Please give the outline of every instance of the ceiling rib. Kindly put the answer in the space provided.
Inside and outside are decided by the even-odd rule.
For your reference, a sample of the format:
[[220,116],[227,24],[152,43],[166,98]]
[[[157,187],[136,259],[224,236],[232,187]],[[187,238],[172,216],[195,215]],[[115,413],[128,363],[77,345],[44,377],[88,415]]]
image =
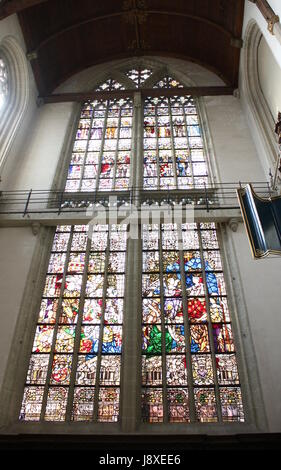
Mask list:
[[[68,27],[64,28],[49,36],[37,45],[33,51],[29,51],[29,53],[37,52],[43,47],[50,42],[57,39],[60,36],[70,31],[90,23],[103,20],[121,16],[125,16],[126,12],[122,11],[114,13],[105,15],[98,16],[94,16],[85,20],[74,23]],[[238,39],[232,35],[232,33],[220,25],[203,17],[198,16],[190,14],[181,13],[170,11],[147,10],[146,13],[149,14],[160,15],[173,16],[184,17],[190,19],[196,20],[209,25],[213,27],[221,32],[232,40]]]
[[207,86],[203,87],[190,87],[159,89],[154,88],[152,89],[140,89],[120,90],[96,92],[97,91],[89,92],[54,94],[40,97],[39,99],[44,103],[75,102],[84,102],[90,100],[103,100],[108,99],[133,97],[134,93],[138,92],[142,94],[142,96],[159,97],[164,95],[167,96],[179,96],[190,95],[195,97],[206,96],[216,96],[233,95],[234,91],[234,87],[222,86]]

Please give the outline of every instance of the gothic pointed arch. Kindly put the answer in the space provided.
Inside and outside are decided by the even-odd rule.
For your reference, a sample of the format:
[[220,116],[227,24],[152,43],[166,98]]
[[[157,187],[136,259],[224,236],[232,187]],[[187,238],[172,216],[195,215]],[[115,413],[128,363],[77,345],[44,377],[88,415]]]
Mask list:
[[6,36],[0,44],[0,52],[4,59],[7,66],[9,76],[8,91],[7,97],[0,116],[0,174],[2,174],[4,166],[14,139],[19,128],[28,104],[29,92],[29,81],[28,66],[24,52],[16,39],[12,36]]
[[268,174],[269,170],[275,167],[278,153],[276,138],[274,133],[275,121],[274,117],[270,111],[269,106],[262,91],[259,79],[258,64],[258,48],[263,35],[256,21],[252,19],[248,23],[245,34],[245,45],[243,49],[243,55],[242,59],[243,67],[240,82],[250,112],[247,113],[250,121],[253,122],[257,130],[254,135],[261,159],[262,164],[264,168],[265,174]]

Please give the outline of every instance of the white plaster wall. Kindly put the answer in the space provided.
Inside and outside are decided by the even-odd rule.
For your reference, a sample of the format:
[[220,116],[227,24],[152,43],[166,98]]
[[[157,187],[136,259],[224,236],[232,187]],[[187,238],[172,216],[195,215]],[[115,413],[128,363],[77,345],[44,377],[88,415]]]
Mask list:
[[69,103],[59,103],[46,105],[36,110],[27,132],[23,127],[21,131],[23,141],[17,152],[17,156],[14,160],[5,179],[5,189],[16,189],[27,190],[32,189],[49,190],[52,186],[58,162],[62,152],[70,120],[72,114],[73,104]]
[[[276,36],[271,34],[268,30],[266,21],[259,10],[256,5],[248,0],[246,0],[245,5],[242,37],[244,38],[246,29],[248,24],[250,20],[255,20],[258,25],[276,60],[281,68],[281,44],[278,40]],[[281,4],[280,0],[267,0],[270,5],[276,14],[279,15],[281,21]]]
[[[35,120],[37,111],[36,101],[38,94],[35,82],[30,64],[26,61],[28,69],[29,75],[28,81],[29,97],[23,118],[15,134],[3,167],[1,169],[1,174],[0,189],[16,189],[16,187],[12,187],[10,179],[12,174],[14,177],[18,161],[22,159],[22,149],[23,149],[29,132],[33,125],[33,121]],[[22,49],[22,50],[25,55],[26,48],[20,26],[16,15],[12,15],[1,21],[0,22],[0,46],[2,41],[8,36],[15,38]],[[0,123],[1,121],[1,112],[0,113]]]
[[276,120],[278,113],[281,109],[281,68],[276,61],[274,56],[271,50],[264,37],[262,37],[258,49],[258,68],[259,80],[262,91],[265,98],[267,102],[274,120]]
[[[280,257],[273,259],[253,260],[244,225],[240,224],[237,232],[232,234],[241,278],[252,337],[257,358],[258,367],[270,432],[281,432],[281,406],[280,402],[281,382],[280,365],[281,349],[280,334],[281,322],[279,302],[279,295],[281,287],[280,275],[281,263]],[[219,170],[219,177],[222,182],[252,181],[265,181],[267,177],[260,161],[252,134],[240,100],[233,97],[226,96],[224,97],[211,97],[205,98],[206,111],[216,159]],[[238,305],[238,320],[239,318],[239,303]]]
[[211,133],[215,156],[219,173],[220,182],[257,181],[265,181],[266,177],[259,161],[254,143],[239,99],[229,96],[222,96],[220,97],[209,97],[205,98],[206,110],[208,118],[209,129]]
[[[258,158],[263,168],[264,173],[268,180],[270,170],[273,175],[275,171],[278,150],[276,140],[274,133],[274,122],[277,116],[273,116],[269,111],[270,103],[266,104],[266,99],[263,104],[260,98],[261,90],[252,90],[253,98],[247,88],[247,73],[245,61],[248,51],[247,37],[250,26],[256,24],[273,56],[276,64],[274,71],[278,65],[281,69],[281,43],[276,36],[271,34],[268,30],[266,21],[255,4],[246,0],[245,5],[243,28],[242,36],[244,45],[241,51],[239,77],[239,89],[241,97],[241,102],[253,140],[255,144]],[[256,70],[257,50],[252,55],[249,73],[254,81],[254,78],[258,83],[258,78]],[[281,19],[281,2],[278,0],[270,0],[269,3],[276,13]],[[271,66],[268,73],[273,75],[274,73]],[[279,91],[280,86],[276,85]],[[279,101],[279,97],[274,100]]]
[[1,298],[0,309],[0,389],[2,385],[3,376],[6,370],[8,357],[13,344],[14,333],[20,309],[32,258],[36,242],[36,238],[32,233],[30,228],[10,228],[0,228],[0,264],[1,268],[0,273]]
[[[281,351],[280,333],[281,329],[280,302],[281,279],[280,281],[281,257],[254,260],[251,254],[249,245],[244,226],[243,224],[239,224],[237,232],[232,234],[234,244],[237,257],[244,296],[247,308],[250,327],[258,364],[258,368],[270,432],[281,432],[281,403],[280,399],[281,385],[280,363]],[[239,304],[238,306],[238,316],[239,314]]]

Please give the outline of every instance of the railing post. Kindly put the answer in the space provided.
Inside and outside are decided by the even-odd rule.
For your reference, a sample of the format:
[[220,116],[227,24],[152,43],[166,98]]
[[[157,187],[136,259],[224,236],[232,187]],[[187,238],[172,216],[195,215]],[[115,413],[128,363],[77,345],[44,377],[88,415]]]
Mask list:
[[209,211],[209,209],[208,196],[206,183],[204,181],[204,188],[206,203],[206,207],[208,213]]
[[269,183],[267,180],[267,186],[268,190],[269,198],[271,198],[271,188]]
[[27,213],[27,211],[31,196],[32,192],[32,188],[29,192],[26,203],[23,215],[23,218]]
[[63,197],[64,193],[63,189],[60,193],[59,204],[58,215],[60,215],[62,209]]

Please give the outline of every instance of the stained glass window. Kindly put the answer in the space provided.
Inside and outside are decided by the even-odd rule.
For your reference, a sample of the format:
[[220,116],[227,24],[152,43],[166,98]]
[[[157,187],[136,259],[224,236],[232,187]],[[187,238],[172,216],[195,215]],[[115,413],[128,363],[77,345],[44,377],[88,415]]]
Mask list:
[[150,69],[144,68],[146,69],[138,68],[134,68],[125,73],[135,84],[138,87],[136,88],[140,88],[144,83],[152,74],[152,70]]
[[158,82],[154,85],[154,88],[183,88],[183,85],[178,81],[172,77],[170,76],[166,76],[163,78]]
[[1,57],[0,59],[0,109],[3,104],[4,104],[6,97],[8,93],[8,74],[7,67],[3,59]]
[[[97,190],[105,191],[116,190],[125,190],[129,188],[132,132],[132,122],[133,114],[132,99],[93,100],[83,104],[72,152],[65,189],[68,192],[89,192]],[[122,85],[114,80],[110,79],[98,87],[96,91],[110,91],[124,89]]]
[[[147,97],[144,104],[144,139],[143,143],[144,173],[143,185],[146,190],[153,189],[168,190],[179,189],[202,188],[208,181],[208,173],[204,149],[203,139],[196,104],[193,98],[189,96],[171,97],[164,96],[159,98]],[[166,77],[154,87],[163,88],[178,88],[183,87],[180,83],[170,77]]]
[[109,78],[109,79],[99,85],[96,89],[96,91],[107,91],[122,90],[120,89],[124,90],[124,86],[117,81],[111,78]]
[[127,238],[126,225],[103,225],[85,226],[58,226],[54,237],[32,350],[20,416],[22,421],[63,421],[67,420],[82,421],[116,422],[119,416],[120,377],[122,345],[122,332],[124,300],[126,248]]
[[144,421],[152,423],[157,422],[187,422],[191,421],[208,422],[217,422],[244,421],[244,416],[232,329],[221,259],[215,224],[181,224],[143,225],[142,326],[142,412]]
[[[142,309],[136,314],[143,319],[135,336],[142,334],[141,378],[142,382],[142,420],[148,423],[244,422],[244,414],[235,348],[222,262],[215,223],[161,224],[142,225],[142,240],[132,240],[132,246],[139,251],[142,243],[142,275],[141,280],[129,262],[128,283],[136,283],[142,295]],[[125,297],[125,267],[127,260],[127,225],[70,225],[57,227],[53,241],[26,380],[20,415],[22,421],[60,421],[117,422],[120,415],[119,409],[123,324]],[[192,188],[203,189],[208,182],[207,164],[196,101],[190,96],[165,95],[165,89],[180,89],[184,85],[167,75],[156,84],[155,88],[163,89],[163,96],[144,98],[143,190],[183,190]],[[132,134],[134,114],[132,98],[103,98],[83,103],[74,141],[65,190],[69,192],[82,192],[128,190],[135,180],[130,175],[133,144]],[[132,68],[126,74],[138,88],[145,87],[145,81],[153,74],[150,69]],[[124,86],[114,79],[109,79],[95,89],[100,92],[124,90]],[[141,175],[142,161],[134,162],[135,174]]]

